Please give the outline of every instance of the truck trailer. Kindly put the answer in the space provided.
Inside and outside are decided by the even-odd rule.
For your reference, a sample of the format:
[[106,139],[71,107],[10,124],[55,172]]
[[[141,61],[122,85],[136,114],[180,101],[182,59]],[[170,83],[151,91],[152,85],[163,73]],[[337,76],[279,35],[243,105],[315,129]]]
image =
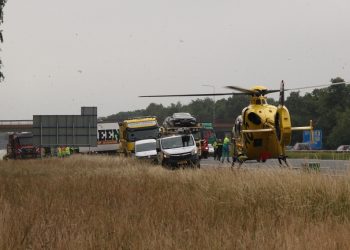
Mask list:
[[99,122],[97,125],[97,146],[95,147],[79,147],[79,152],[82,153],[96,153],[115,154],[119,151],[120,147],[119,132],[119,127],[118,123],[103,122]]

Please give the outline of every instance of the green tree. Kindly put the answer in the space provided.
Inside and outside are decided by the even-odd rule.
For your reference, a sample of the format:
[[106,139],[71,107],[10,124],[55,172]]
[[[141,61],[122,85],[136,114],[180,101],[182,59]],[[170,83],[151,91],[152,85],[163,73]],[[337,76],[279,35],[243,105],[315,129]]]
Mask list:
[[[309,123],[309,120],[313,120],[314,129],[322,129],[323,133],[323,140],[325,148],[334,148],[334,145],[338,142],[334,142],[336,137],[329,135],[334,134],[333,130],[338,126],[336,125],[343,122],[339,120],[344,112],[350,105],[349,94],[350,96],[350,86],[343,84],[339,84],[335,85],[330,85],[329,87],[318,89],[314,89],[311,93],[307,93],[302,97],[299,92],[292,92],[285,102],[290,112],[293,126],[303,126]],[[302,140],[302,133],[293,133],[292,143]],[[344,79],[338,77],[331,79],[331,83],[337,83],[344,82]]]
[[341,145],[345,144],[349,144],[350,132],[350,128],[349,130],[350,124],[350,107],[343,112],[341,113],[337,113],[337,122],[336,124],[331,131],[327,139],[327,143],[328,147],[334,149]]
[[195,116],[198,121],[205,122],[212,122],[213,118],[214,107],[214,103],[212,99],[208,98],[204,98],[206,99],[198,99],[193,101],[186,107],[184,107],[184,111],[186,111],[190,113]]
[[233,124],[234,120],[235,121],[236,117],[242,113],[242,109],[248,105],[250,97],[248,96],[233,96],[226,99],[222,99],[216,102],[217,118],[218,121],[230,122]]

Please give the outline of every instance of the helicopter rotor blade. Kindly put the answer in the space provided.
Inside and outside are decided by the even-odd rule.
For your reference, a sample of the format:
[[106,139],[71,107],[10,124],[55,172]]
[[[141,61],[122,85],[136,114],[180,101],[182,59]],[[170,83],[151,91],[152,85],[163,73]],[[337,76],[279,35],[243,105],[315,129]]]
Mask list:
[[207,96],[223,96],[244,95],[248,95],[245,93],[234,93],[230,92],[232,93],[221,93],[199,94],[174,94],[156,95],[150,95],[138,96],[142,98],[147,97],[184,97]]
[[176,94],[154,95],[148,95],[138,96],[142,98],[147,97],[188,97],[215,96],[225,96],[246,95],[264,95],[272,93],[276,93],[279,92],[280,94],[279,102],[283,107],[284,103],[284,92],[287,91],[299,90],[316,88],[334,86],[344,84],[349,84],[350,82],[343,82],[326,84],[303,87],[285,89],[284,86],[284,80],[283,82],[282,80],[280,89],[265,90],[259,91],[255,91],[248,89],[236,86],[226,86],[226,88],[233,90],[239,91],[240,92],[222,93],[218,93],[190,94]]
[[249,89],[244,88],[236,86],[226,86],[226,88],[227,88],[239,91],[248,95],[265,95],[267,94],[280,92],[280,89],[268,90],[259,90],[253,91]]
[[275,89],[273,90],[268,90],[264,91],[264,94],[267,94],[280,92],[280,89]]
[[250,95],[255,94],[255,92],[249,89],[244,88],[236,86],[226,86],[226,88],[239,91],[243,93],[250,94]]
[[304,87],[293,88],[285,89],[285,91],[290,91],[297,90],[308,89],[315,88],[326,87],[339,85],[344,84],[349,84],[350,82],[339,82],[337,83],[332,83],[328,84],[316,85]]

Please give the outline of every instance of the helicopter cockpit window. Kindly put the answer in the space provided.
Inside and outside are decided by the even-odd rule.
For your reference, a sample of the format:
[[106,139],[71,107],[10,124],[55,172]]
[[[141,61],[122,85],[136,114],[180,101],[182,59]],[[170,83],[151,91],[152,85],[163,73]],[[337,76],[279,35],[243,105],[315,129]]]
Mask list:
[[267,103],[265,99],[257,99],[255,102],[256,105],[262,105],[267,104]]
[[248,114],[248,120],[256,125],[260,125],[261,123],[261,118],[256,113],[252,112]]

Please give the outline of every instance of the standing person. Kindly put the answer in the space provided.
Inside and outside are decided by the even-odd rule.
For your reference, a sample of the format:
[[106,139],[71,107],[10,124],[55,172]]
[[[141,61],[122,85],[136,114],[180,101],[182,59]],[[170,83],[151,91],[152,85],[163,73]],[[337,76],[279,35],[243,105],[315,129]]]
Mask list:
[[216,139],[213,144],[214,152],[214,157],[213,155],[214,159],[215,161],[217,157],[217,147],[218,149],[217,144],[218,144]]
[[61,156],[63,159],[66,155],[65,147],[61,146],[63,147],[60,147],[61,151]]
[[222,154],[223,147],[222,140],[220,139],[218,139],[217,148],[217,160],[220,161]]
[[66,146],[68,147],[65,147],[65,154],[66,156],[70,156],[70,147]]
[[234,164],[237,160],[237,156],[238,152],[237,154],[236,139],[234,138],[232,138],[232,143],[230,149],[230,154],[232,157],[232,166],[234,166]]
[[57,147],[57,155],[60,159],[62,156],[62,152],[61,147]]
[[230,140],[227,136],[227,134],[224,139],[223,146],[223,151],[222,149],[223,154],[222,155],[222,164],[224,161],[226,157],[228,163],[229,161],[230,163],[229,156],[229,148]]

